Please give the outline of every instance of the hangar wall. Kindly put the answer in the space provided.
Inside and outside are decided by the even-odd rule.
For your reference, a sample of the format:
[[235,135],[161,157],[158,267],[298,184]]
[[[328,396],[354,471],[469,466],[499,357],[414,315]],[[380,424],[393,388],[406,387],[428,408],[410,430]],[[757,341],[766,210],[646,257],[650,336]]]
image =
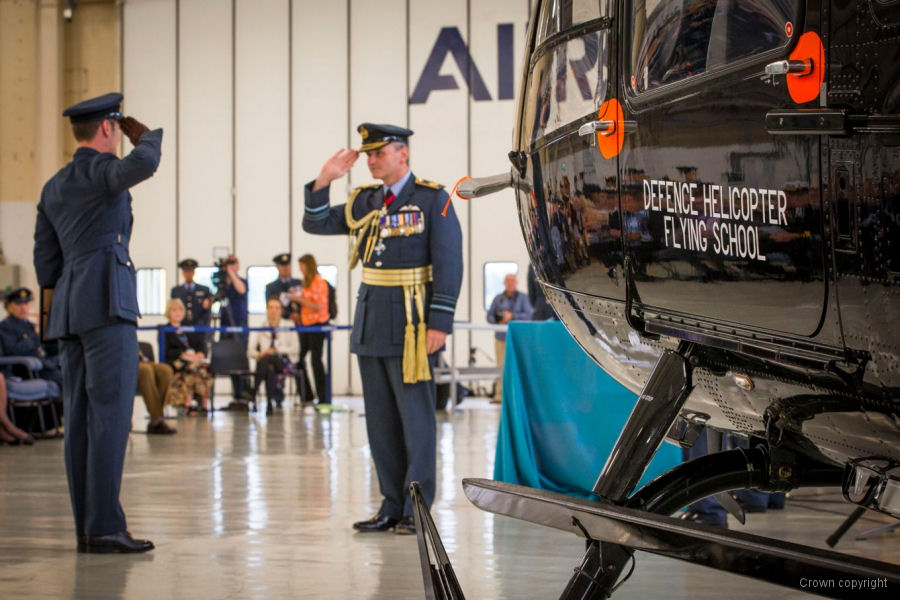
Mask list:
[[[133,189],[135,225],[131,248],[136,267],[165,267],[168,287],[178,283],[177,260],[188,255],[211,265],[213,247],[226,246],[238,253],[242,270],[253,265],[270,265],[271,256],[289,249],[295,256],[312,251],[321,263],[339,266],[339,324],[351,316],[359,272],[347,273],[347,238],[310,236],[301,230],[303,185],[315,177],[323,161],[340,147],[360,145],[355,126],[364,121],[404,124],[417,132],[411,141],[411,164],[416,175],[443,183],[448,189],[464,174],[491,174],[509,169],[507,161],[529,9],[528,0],[388,0],[384,2],[349,0],[326,3],[308,0],[130,0],[122,4],[122,72],[127,111],[152,127],[165,127],[162,164],[155,178]],[[464,230],[465,274],[456,319],[484,323],[482,271],[484,261],[517,261],[523,287],[528,263],[511,192],[472,203],[454,203]],[[360,390],[346,334],[335,334],[334,390]],[[333,201],[341,202],[348,190],[371,181],[362,159],[342,184],[332,184]],[[493,353],[490,333],[459,334],[457,360],[465,362],[471,344]],[[155,324],[162,318],[147,316],[142,323]]]

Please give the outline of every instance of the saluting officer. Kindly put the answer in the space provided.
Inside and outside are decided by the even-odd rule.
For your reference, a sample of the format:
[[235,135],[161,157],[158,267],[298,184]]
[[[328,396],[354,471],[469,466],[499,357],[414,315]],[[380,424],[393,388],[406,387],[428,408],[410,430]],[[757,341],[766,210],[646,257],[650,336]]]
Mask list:
[[278,298],[282,306],[282,318],[287,319],[292,319],[292,313],[299,313],[300,309],[299,304],[291,302],[291,295],[299,291],[302,283],[299,279],[292,277],[291,253],[282,253],[272,258],[278,270],[279,278],[266,285],[265,294],[267,301],[272,298]]
[[462,237],[459,223],[451,205],[445,218],[441,214],[449,195],[437,184],[418,179],[408,169],[410,129],[364,122],[359,128],[370,174],[384,183],[356,188],[345,205],[329,206],[329,183],[346,175],[359,156],[356,150],[341,149],[324,164],[316,180],[306,185],[303,230],[314,234],[351,234],[350,268],[361,260],[363,268],[351,338],[351,351],[357,354],[362,379],[368,436],[383,499],[377,515],[352,526],[360,532],[393,530],[397,533],[415,533],[408,487],[411,481],[419,481],[429,507],[434,499],[436,462],[435,387],[432,375],[436,354],[450,333],[462,277]]
[[[194,259],[188,258],[178,263],[185,283],[173,287],[170,294],[171,298],[181,300],[185,307],[185,316],[182,322],[183,325],[209,326],[213,299],[210,288],[194,282],[194,273],[199,263]],[[192,347],[197,348],[206,347],[207,333],[193,333],[187,335]]]
[[42,343],[34,325],[28,318],[33,297],[32,292],[27,288],[17,288],[5,296],[5,307],[8,313],[7,318],[0,322],[0,346],[2,353],[8,356],[28,356],[40,359],[42,367],[38,374],[43,379],[54,381],[62,390],[62,376],[56,345],[53,341],[46,346]]
[[[120,115],[121,94],[114,93],[87,100],[66,109],[62,115],[70,118],[78,147],[71,161],[45,183],[38,206],[35,232],[34,263],[41,288],[55,288],[45,337],[59,338],[63,372],[63,395],[65,418],[65,456],[79,552],[143,552],[154,548],[151,542],[130,537],[119,496],[126,445],[129,436],[139,360],[136,325],[139,316],[135,271],[128,250],[133,221],[129,188],[152,176],[159,164],[162,129],[151,130],[133,118]],[[117,156],[122,132],[131,140],[135,148],[121,160]]]

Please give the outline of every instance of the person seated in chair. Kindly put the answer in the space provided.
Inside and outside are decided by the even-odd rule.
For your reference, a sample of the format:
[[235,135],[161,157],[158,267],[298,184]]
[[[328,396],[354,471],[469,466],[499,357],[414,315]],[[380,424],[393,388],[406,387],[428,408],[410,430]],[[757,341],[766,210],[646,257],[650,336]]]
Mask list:
[[149,415],[150,421],[147,428],[147,434],[173,434],[177,431],[165,423],[163,413],[166,397],[174,377],[173,369],[170,365],[152,361],[152,356],[146,356],[139,346],[138,380],[138,389]]
[[33,295],[29,289],[24,287],[13,290],[5,296],[5,306],[8,316],[0,322],[0,346],[6,356],[27,356],[39,358],[43,366],[38,374],[40,378],[55,382],[62,390],[62,373],[55,343],[43,345],[34,325],[29,319]]
[[15,426],[9,418],[8,407],[7,386],[5,378],[2,372],[0,372],[0,441],[14,445],[23,444],[30,445],[34,444],[34,438],[29,434]]
[[[254,397],[258,391],[261,382],[265,380],[267,401],[267,414],[271,414],[273,401],[280,407],[284,396],[282,387],[285,376],[290,374],[299,354],[298,336],[292,331],[273,331],[253,331],[250,342],[250,357],[256,359],[256,367]],[[288,328],[293,327],[293,322],[282,317],[282,303],[278,297],[271,297],[267,302],[266,320],[259,326],[274,328],[284,327]]]
[[[164,356],[165,362],[171,366],[175,374],[167,399],[170,404],[182,404],[189,411],[193,409],[192,401],[195,395],[200,398],[200,411],[205,412],[209,411],[211,380],[205,356],[201,348],[195,347],[191,344],[199,344],[197,338],[192,339],[184,332],[178,330],[165,333],[165,343]],[[169,326],[177,328],[181,327],[186,311],[183,303],[178,299],[172,299],[167,303],[166,314]]]

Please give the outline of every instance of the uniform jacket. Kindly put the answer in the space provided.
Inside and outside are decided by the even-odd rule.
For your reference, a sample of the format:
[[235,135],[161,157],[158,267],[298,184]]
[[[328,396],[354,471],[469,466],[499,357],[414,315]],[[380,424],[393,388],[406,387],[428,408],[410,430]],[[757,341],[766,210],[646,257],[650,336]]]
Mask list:
[[159,163],[162,129],[143,134],[134,149],[123,159],[82,146],[76,151],[71,161],[45,184],[40,199],[35,230],[34,262],[40,287],[55,288],[46,336],[53,337],[75,335],[121,320],[136,322],[139,315],[136,293],[135,271],[128,250],[133,221],[129,188],[153,175]]
[[0,346],[6,356],[28,356],[41,357],[44,353],[35,327],[30,321],[19,319],[9,315],[0,324]]
[[286,281],[283,281],[279,278],[266,285],[265,292],[265,297],[267,301],[271,298],[278,298],[282,303],[283,308],[282,313],[283,318],[288,319],[292,312],[299,312],[300,308],[298,304],[290,301],[285,302],[281,295],[282,293],[289,292],[295,288],[299,289],[302,284],[301,280],[294,278],[290,278]]
[[183,325],[190,325],[209,326],[210,320],[211,308],[203,308],[203,301],[211,297],[211,290],[206,286],[195,283],[193,285],[193,290],[189,290],[186,283],[181,284],[172,288],[170,296],[173,299],[180,299],[185,306],[186,311]]
[[[437,186],[411,177],[389,207],[388,216],[397,218],[405,213],[420,213],[425,222],[423,232],[380,239],[384,245],[379,254],[378,248],[362,266],[379,269],[413,268],[433,265],[433,282],[427,286],[425,302],[427,327],[448,333],[452,332],[454,313],[462,279],[462,232],[452,204],[444,218],[441,213],[448,197],[447,192]],[[406,318],[403,288],[371,286],[364,283],[359,288],[351,338],[351,351],[363,356],[402,356]],[[330,206],[328,187],[312,192],[313,181],[305,186],[305,210],[302,229],[313,234],[349,234],[349,229],[344,216],[345,204]],[[353,204],[353,218],[358,219],[383,205],[383,185],[362,187]],[[418,322],[417,314],[413,309],[414,322]],[[363,239],[361,249],[367,245]]]

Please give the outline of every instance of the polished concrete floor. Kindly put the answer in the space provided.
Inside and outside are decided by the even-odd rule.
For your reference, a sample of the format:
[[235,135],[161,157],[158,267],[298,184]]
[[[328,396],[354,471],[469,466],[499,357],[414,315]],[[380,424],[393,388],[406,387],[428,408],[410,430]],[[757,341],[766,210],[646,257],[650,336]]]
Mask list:
[[[152,539],[158,548],[144,556],[76,554],[60,440],[42,440],[32,447],[0,447],[0,598],[144,599],[347,598],[391,599],[424,597],[415,537],[386,534],[353,534],[349,523],[373,513],[380,499],[368,449],[360,399],[339,399],[352,410],[328,415],[306,414],[290,406],[270,417],[222,412],[211,418],[183,417],[173,422],[179,431],[175,436],[132,435],[128,449],[122,497],[132,533]],[[557,598],[582,553],[582,542],[567,534],[480,512],[464,498],[459,481],[464,476],[491,477],[499,410],[482,399],[468,399],[454,415],[439,414],[439,492],[432,512],[465,593],[469,599]],[[614,598],[792,598],[805,594],[639,552],[635,572]],[[793,496],[786,510],[751,515],[745,530],[824,547],[824,539],[851,510],[832,493],[804,489]],[[888,522],[873,515],[862,520],[838,547],[845,551],[900,563],[900,535],[894,534],[867,541],[854,541],[852,533]],[[136,428],[144,428],[143,414],[136,411]]]

